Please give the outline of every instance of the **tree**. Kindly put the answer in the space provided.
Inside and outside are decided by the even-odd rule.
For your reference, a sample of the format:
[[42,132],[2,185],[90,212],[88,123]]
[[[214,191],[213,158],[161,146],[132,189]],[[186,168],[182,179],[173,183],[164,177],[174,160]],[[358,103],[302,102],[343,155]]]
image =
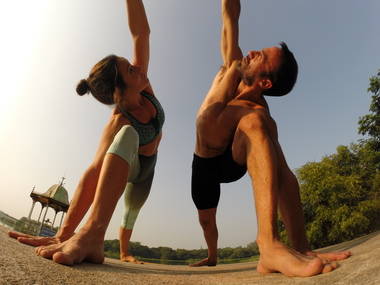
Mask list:
[[[325,157],[319,162],[309,162],[297,170],[297,176],[300,183],[301,198],[303,203],[306,225],[307,235],[313,248],[326,246],[335,243],[345,241],[370,232],[380,228],[380,109],[380,69],[376,76],[371,77],[368,92],[372,92],[372,100],[369,109],[371,113],[359,118],[359,133],[369,137],[349,146],[338,146],[336,153]],[[279,222],[280,237],[284,239],[286,235],[283,223]]]
[[369,110],[370,110],[370,114],[365,115],[359,119],[359,127],[358,132],[363,135],[368,135],[375,150],[380,150],[380,69],[376,76],[370,77],[370,85],[367,91],[372,93],[372,98]]
[[[306,225],[307,235],[313,248],[321,247],[351,239],[379,228],[380,202],[377,185],[379,178],[378,172],[374,171],[379,164],[380,154],[369,147],[367,142],[348,146],[339,146],[336,153],[325,157],[319,162],[309,162],[296,171],[300,183],[301,197],[303,203]],[[283,230],[281,236],[286,235]]]

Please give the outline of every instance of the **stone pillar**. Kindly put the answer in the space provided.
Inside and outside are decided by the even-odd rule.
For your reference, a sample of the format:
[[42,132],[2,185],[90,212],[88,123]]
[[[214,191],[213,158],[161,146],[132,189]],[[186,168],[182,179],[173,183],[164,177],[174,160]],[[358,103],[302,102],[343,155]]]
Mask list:
[[42,213],[43,208],[44,210],[44,206],[41,202],[41,209],[37,222],[41,221],[40,220],[41,215]]
[[40,235],[44,222],[46,217],[47,211],[49,207],[49,203],[47,203],[46,208],[43,219],[42,220],[40,228],[38,232],[39,232],[39,236]]
[[65,212],[63,210],[62,214],[63,213],[61,217],[60,225],[59,228],[61,228],[62,223],[64,216]]
[[55,220],[58,212],[56,211],[55,210],[55,214],[51,227],[52,230],[54,227]]
[[28,216],[28,220],[32,219],[31,218],[32,213],[36,202],[37,201],[33,200],[32,206]]

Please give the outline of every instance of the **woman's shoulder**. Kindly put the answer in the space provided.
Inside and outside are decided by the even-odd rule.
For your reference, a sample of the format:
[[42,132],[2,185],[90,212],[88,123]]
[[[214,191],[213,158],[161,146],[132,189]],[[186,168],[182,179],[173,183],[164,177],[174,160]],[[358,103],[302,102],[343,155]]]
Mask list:
[[130,121],[117,109],[119,108],[114,108],[107,125],[110,128],[116,128],[116,129],[123,125],[130,124]]

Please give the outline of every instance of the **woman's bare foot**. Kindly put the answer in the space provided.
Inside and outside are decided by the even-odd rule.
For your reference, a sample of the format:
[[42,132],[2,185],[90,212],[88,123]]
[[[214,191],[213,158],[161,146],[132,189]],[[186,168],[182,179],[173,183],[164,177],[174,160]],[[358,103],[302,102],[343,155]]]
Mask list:
[[144,262],[137,259],[131,255],[122,255],[124,256],[120,256],[120,260],[124,262],[127,262],[139,264],[144,264]]
[[321,253],[312,251],[308,251],[304,254],[308,256],[318,257],[321,259],[329,261],[336,261],[343,260],[351,256],[353,254],[349,251],[334,252],[328,253]]
[[193,264],[188,265],[191,267],[211,266],[216,266],[217,263],[216,259],[214,259],[206,258],[202,260]]
[[72,235],[65,236],[65,237],[61,235],[57,235],[53,237],[43,237],[30,235],[11,231],[7,234],[11,237],[16,239],[20,242],[28,245],[35,246],[45,246],[59,243],[64,241],[70,238]]
[[45,258],[51,259],[56,262],[61,264],[70,265],[76,264],[85,261],[93,263],[103,263],[104,259],[104,236],[94,233],[84,231],[86,230],[81,230],[80,232],[74,235],[69,239],[61,243],[51,245],[47,246],[41,246],[36,248],[36,254]]
[[317,257],[304,255],[294,250],[287,247],[283,243],[276,241],[272,245],[260,246],[260,259],[257,267],[257,271],[264,274],[276,272],[280,272],[289,277],[307,277],[323,273],[332,272],[338,265],[334,263],[329,263]]

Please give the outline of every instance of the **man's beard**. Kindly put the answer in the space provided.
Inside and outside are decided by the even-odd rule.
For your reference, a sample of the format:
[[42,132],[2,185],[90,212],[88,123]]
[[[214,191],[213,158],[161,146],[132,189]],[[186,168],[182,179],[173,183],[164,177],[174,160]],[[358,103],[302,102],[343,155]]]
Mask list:
[[240,72],[243,83],[248,86],[252,86],[255,80],[255,76],[253,75],[249,75],[247,69],[247,65],[242,62],[242,64],[238,67],[238,71]]

